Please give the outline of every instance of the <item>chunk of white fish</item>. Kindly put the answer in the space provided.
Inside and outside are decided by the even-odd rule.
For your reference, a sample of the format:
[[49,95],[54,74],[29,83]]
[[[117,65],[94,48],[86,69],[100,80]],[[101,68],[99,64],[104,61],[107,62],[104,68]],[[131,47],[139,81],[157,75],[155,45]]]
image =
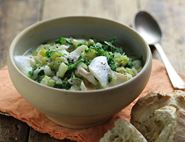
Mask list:
[[89,81],[91,83],[96,86],[98,82],[97,81],[92,74],[83,68],[84,67],[79,66],[76,71],[76,75],[77,74],[83,77]]
[[71,46],[65,45],[57,45],[59,50],[64,50],[65,48],[65,50],[69,48]]
[[18,67],[23,73],[27,75],[29,71],[32,71],[32,66],[31,65],[34,61],[34,59],[30,56],[15,56],[14,58],[16,63]]
[[108,78],[111,72],[111,69],[109,65],[108,66],[107,58],[104,56],[99,56],[95,58],[91,61],[91,62],[89,66],[89,69],[90,71],[95,77],[99,82],[100,84],[103,88],[107,87],[108,82]]
[[83,51],[87,48],[89,48],[85,45],[82,45],[78,47],[68,55],[68,58],[73,61],[77,61]]
[[56,51],[62,54],[63,54],[63,55],[66,59],[69,55],[69,52],[67,50],[63,49],[59,49]]

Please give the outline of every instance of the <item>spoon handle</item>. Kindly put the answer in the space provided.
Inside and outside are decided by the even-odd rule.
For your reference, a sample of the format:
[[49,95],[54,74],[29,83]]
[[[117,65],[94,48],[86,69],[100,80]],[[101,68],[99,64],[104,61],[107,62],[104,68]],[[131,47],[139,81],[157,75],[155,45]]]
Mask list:
[[155,46],[165,66],[170,79],[172,84],[174,88],[181,89],[185,89],[185,83],[181,77],[179,76],[170,62],[161,46],[159,43],[157,43],[153,46]]

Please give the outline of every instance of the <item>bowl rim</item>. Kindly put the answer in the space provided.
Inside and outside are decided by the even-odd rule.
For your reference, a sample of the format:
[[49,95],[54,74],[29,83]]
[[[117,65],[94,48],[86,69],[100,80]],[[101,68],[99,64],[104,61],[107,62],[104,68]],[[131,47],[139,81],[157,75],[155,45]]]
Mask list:
[[[64,16],[66,17],[61,17],[53,18],[45,20],[39,21],[29,26],[23,30],[15,37],[11,43],[9,50],[9,55],[8,55],[11,63],[19,74],[27,80],[34,84],[38,85],[43,88],[52,90],[53,91],[57,91],[67,93],[83,94],[94,93],[103,92],[111,90],[116,89],[122,86],[130,83],[134,80],[138,78],[146,69],[149,65],[152,58],[151,59],[151,55],[152,57],[150,49],[148,45],[141,36],[137,33],[135,29],[131,28],[130,27],[126,25],[109,19],[105,18],[90,16]],[[101,20],[106,22],[122,26],[127,29],[134,33],[134,34],[138,36],[145,46],[147,55],[146,56],[146,60],[144,65],[139,73],[135,76],[129,80],[125,82],[112,86],[105,88],[100,89],[83,91],[75,90],[69,90],[56,88],[47,86],[39,83],[31,79],[22,72],[17,66],[14,59],[14,55],[13,55],[16,43],[18,42],[20,38],[24,36],[25,34],[38,26],[40,26],[43,24],[47,23],[52,22],[63,19],[74,19],[72,18],[83,19],[81,18],[88,19],[92,19],[101,21]]]

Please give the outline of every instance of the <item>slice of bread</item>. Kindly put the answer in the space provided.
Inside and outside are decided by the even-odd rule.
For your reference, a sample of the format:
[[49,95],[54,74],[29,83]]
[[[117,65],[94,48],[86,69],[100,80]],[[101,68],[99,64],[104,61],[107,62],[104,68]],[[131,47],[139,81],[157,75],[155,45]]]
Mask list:
[[125,120],[122,120],[120,119],[116,121],[115,124],[114,128],[105,133],[103,137],[100,140],[100,142],[147,142],[146,140],[140,132],[130,123]]
[[139,99],[138,101],[132,109],[131,116],[131,122],[145,137],[148,141],[149,142],[185,142],[185,92],[181,91],[174,91],[174,92],[166,94],[154,93],[152,93],[144,97]]

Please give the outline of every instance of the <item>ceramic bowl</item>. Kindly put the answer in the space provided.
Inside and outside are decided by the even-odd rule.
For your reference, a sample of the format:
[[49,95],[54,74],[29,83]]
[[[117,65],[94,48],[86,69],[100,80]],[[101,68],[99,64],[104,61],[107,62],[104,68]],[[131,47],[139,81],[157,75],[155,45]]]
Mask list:
[[[9,51],[8,64],[9,74],[14,85],[20,94],[29,102],[53,121],[65,127],[74,128],[86,128],[100,124],[111,118],[116,113],[128,105],[141,93],[149,79],[152,64],[151,61],[151,53],[149,48],[142,38],[132,29],[122,24],[110,20],[93,17],[65,17],[39,22],[27,28],[15,37],[12,43]],[[135,77],[128,81],[120,84],[116,86],[104,89],[89,91],[71,91],[44,86],[32,80],[22,73],[15,59],[16,56],[23,55],[24,52],[31,48],[35,48],[42,43],[48,40],[55,39],[61,36],[69,37],[70,36],[77,38],[94,38],[100,40],[107,40],[113,38],[117,38],[118,42],[124,49],[126,53],[134,55],[143,59],[143,68]]]

